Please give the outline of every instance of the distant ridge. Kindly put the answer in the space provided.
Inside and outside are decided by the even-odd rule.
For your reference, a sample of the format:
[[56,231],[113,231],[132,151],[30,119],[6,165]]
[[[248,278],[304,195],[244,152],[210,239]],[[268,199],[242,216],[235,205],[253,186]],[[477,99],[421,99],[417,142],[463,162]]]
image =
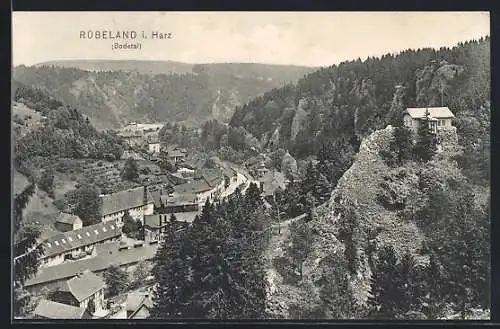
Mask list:
[[310,72],[316,68],[312,67],[293,65],[282,65],[254,63],[231,62],[225,63],[203,63],[197,64],[166,60],[155,60],[151,61],[147,60],[97,60],[56,60],[43,62],[33,65],[37,67],[48,66],[55,66],[65,68],[75,68],[88,71],[136,71],[143,74],[168,74],[199,73],[202,71],[213,73],[228,70],[234,74],[238,74],[249,69],[260,72],[264,77],[269,74],[269,71],[289,71],[293,74],[300,72]]
[[175,73],[179,74],[186,73],[191,73],[192,69],[195,64],[191,64],[173,61],[156,61],[134,60],[55,60],[36,64],[35,67],[50,66],[54,66],[66,68],[76,68],[88,71],[96,71],[100,70],[109,71],[116,71],[120,70],[125,71],[136,71],[143,74],[167,74]]

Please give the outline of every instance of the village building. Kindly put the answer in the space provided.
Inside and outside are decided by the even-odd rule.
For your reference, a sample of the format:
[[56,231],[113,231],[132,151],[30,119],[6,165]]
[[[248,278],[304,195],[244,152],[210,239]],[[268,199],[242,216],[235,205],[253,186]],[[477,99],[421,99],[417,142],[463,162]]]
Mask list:
[[55,291],[50,294],[53,301],[68,305],[86,309],[88,308],[89,304],[93,305],[92,313],[101,313],[105,310],[104,297],[104,289],[106,285],[102,278],[101,278],[88,270],[66,281]]
[[154,210],[154,206],[153,201],[146,187],[143,186],[100,196],[102,204],[101,212],[101,218],[103,222],[107,222],[111,221],[119,224],[123,224],[123,217],[127,212],[134,220],[138,220],[144,223],[144,215],[153,214]]
[[79,259],[88,255],[92,254],[94,247],[98,244],[110,241],[121,239],[121,230],[117,225],[112,222],[107,223],[100,223],[84,227],[52,236],[43,242],[44,253],[40,260],[42,267],[54,266],[62,263],[66,260],[72,260]]
[[109,299],[109,308],[110,310],[109,319],[145,319],[149,317],[150,311],[153,306],[152,296],[149,289],[145,290],[141,289],[142,290],[126,293]]
[[140,291],[135,293],[128,293],[126,301],[126,309],[127,319],[147,319],[153,306],[153,302],[149,293],[145,292],[141,293]]
[[147,141],[147,147],[148,153],[152,154],[156,154],[160,153],[160,141],[158,137],[149,137]]
[[[158,242],[163,241],[165,230],[171,221],[172,214],[155,214],[153,215],[149,215],[145,217],[144,231],[145,235],[145,241],[148,243],[154,243]],[[197,211],[195,212],[182,212],[173,214],[175,217],[177,222],[189,223],[193,222],[196,217],[201,212]]]
[[166,148],[168,149],[166,150],[168,159],[176,164],[182,161],[186,158],[187,154],[187,150],[176,146],[171,146]]
[[426,118],[426,112],[430,113],[429,114],[429,127],[433,133],[437,134],[439,129],[443,127],[451,127],[453,118],[455,117],[448,107],[425,107],[421,108],[407,108],[404,114],[404,125],[410,129],[414,132],[417,132],[420,125]]
[[56,219],[55,224],[56,229],[62,232],[64,232],[76,230],[81,229],[83,226],[82,220],[77,216],[72,214],[61,212]]
[[111,266],[117,266],[127,270],[133,269],[139,262],[153,260],[157,250],[157,245],[143,244],[135,244],[123,246],[117,241],[112,241],[95,246],[95,256],[64,263],[55,266],[39,268],[35,276],[28,279],[25,283],[25,288],[31,293],[40,293],[43,289],[56,290],[66,281],[87,270],[99,275]]
[[118,134],[118,135],[123,138],[123,139],[128,146],[132,148],[141,146],[143,142],[143,136],[141,132],[137,131],[123,131]]
[[200,210],[200,206],[197,199],[196,194],[192,193],[174,193],[167,195],[160,195],[160,205],[158,209],[158,213],[167,213],[165,214],[188,212],[196,212]]
[[80,319],[86,320],[87,319],[92,319],[92,316],[87,312],[86,308],[78,307],[73,306],[60,303],[45,299],[41,299],[34,311],[34,318],[37,319]]
[[198,205],[203,205],[207,199],[212,202],[220,197],[225,188],[224,180],[222,175],[219,170],[218,173],[208,170],[197,176],[195,176],[195,181],[175,186],[174,187],[174,192],[173,196],[176,197],[182,195],[194,195],[194,202],[200,204]]

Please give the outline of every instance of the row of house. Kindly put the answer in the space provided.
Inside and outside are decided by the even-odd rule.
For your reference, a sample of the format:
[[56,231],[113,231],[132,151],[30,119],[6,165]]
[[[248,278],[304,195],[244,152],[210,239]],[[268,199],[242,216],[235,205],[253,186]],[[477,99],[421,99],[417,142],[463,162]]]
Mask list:
[[[79,228],[56,235],[49,238],[42,243],[45,253],[40,259],[41,267],[54,266],[60,264],[67,260],[76,260],[91,255],[96,245],[106,242],[121,239],[121,228],[117,226],[115,222],[103,222],[97,224]],[[78,217],[74,216],[68,218],[75,218],[81,223]]]
[[38,304],[34,311],[35,318],[46,319],[89,319],[96,317],[107,315],[104,298],[105,283],[102,278],[87,270],[77,274],[73,277],[60,283],[49,295],[49,299],[42,299]]
[[30,293],[40,293],[43,289],[56,290],[60,287],[60,284],[88,270],[97,274],[101,273],[111,266],[116,266],[124,268],[126,270],[130,269],[142,261],[149,261],[155,256],[157,248],[157,244],[141,243],[124,243],[116,240],[94,245],[92,257],[87,257],[73,261],[65,262],[49,267],[40,267],[35,275],[25,282],[25,287]]

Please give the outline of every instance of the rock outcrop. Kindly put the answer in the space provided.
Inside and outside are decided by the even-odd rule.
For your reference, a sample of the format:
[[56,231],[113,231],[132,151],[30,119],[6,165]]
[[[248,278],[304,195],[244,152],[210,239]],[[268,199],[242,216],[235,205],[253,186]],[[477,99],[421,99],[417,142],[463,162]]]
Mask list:
[[[402,221],[399,211],[421,207],[426,203],[426,194],[422,191],[421,180],[431,176],[433,183],[446,182],[450,179],[460,180],[462,176],[456,162],[451,159],[449,154],[444,152],[425,165],[410,161],[397,168],[389,168],[379,154],[380,150],[387,150],[393,137],[394,127],[388,126],[384,129],[376,131],[363,140],[353,165],[342,176],[332,194],[331,199],[316,209],[316,214],[308,224],[314,233],[312,249],[303,264],[303,279],[297,287],[296,296],[307,295],[310,303],[320,303],[318,281],[324,268],[323,259],[336,253],[342,255],[346,247],[339,236],[347,208],[355,209],[358,237],[355,247],[357,254],[357,264],[356,272],[348,277],[355,298],[360,305],[365,305],[371,294],[372,263],[369,259],[376,260],[378,250],[384,246],[392,246],[399,258],[408,252],[414,255],[418,263],[423,265],[428,264],[428,255],[421,255],[421,250],[425,237],[423,233],[413,221]],[[449,130],[446,145],[446,150],[454,144],[454,129]],[[292,300],[281,300],[282,307],[297,302]],[[368,252],[368,243],[376,245],[375,252]]]

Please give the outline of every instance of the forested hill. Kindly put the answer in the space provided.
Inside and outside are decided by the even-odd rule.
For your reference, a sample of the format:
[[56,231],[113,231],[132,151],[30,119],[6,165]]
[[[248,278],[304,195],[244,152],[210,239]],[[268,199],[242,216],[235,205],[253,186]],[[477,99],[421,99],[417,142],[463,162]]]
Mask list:
[[237,108],[230,123],[234,127],[242,126],[249,132],[260,139],[263,146],[288,148],[293,155],[300,157],[316,153],[324,143],[342,139],[361,138],[376,130],[402,119],[402,112],[406,107],[417,106],[448,106],[455,114],[457,118],[455,124],[463,142],[474,140],[489,140],[490,58],[490,37],[461,43],[452,48],[407,50],[396,55],[388,54],[378,58],[369,58],[364,61],[358,59],[318,70],[300,79],[296,85],[291,84],[268,92]]
[[189,124],[197,125],[209,119],[215,118],[220,121],[229,121],[236,106],[243,104],[252,98],[272,89],[297,80],[314,68],[252,64],[201,64],[180,66],[172,62],[161,62],[123,61],[90,62],[83,66],[81,61],[71,62],[52,62],[47,65],[42,65],[26,67],[22,65],[14,68],[13,78],[25,85],[39,89],[69,105],[77,107],[90,117],[92,123],[99,129],[115,128],[128,121],[185,121]]

